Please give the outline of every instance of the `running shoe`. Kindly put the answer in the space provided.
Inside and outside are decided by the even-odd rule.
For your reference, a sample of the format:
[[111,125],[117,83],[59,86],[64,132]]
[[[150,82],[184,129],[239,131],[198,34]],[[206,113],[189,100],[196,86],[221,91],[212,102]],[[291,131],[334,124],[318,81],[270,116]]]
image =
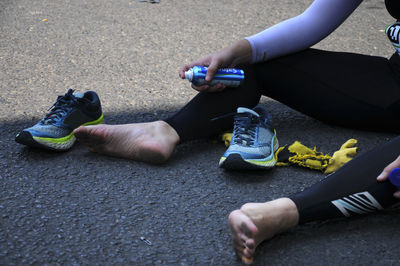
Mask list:
[[238,108],[234,120],[234,128],[230,144],[227,150],[221,158],[219,162],[219,166],[226,169],[244,170],[245,169],[265,169],[274,167],[276,165],[277,159],[274,152],[279,148],[276,132],[272,125],[272,121],[271,116],[265,108],[259,105],[252,109],[241,107]]
[[15,139],[18,143],[37,148],[41,148],[60,151],[64,151],[70,149],[76,141],[73,130],[80,126],[100,124],[104,122],[100,100],[96,92],[90,91],[83,93],[74,92],[74,90],[70,89],[64,96],[59,96],[53,106],[49,108],[50,112],[36,124],[29,128],[23,130],[17,134]]

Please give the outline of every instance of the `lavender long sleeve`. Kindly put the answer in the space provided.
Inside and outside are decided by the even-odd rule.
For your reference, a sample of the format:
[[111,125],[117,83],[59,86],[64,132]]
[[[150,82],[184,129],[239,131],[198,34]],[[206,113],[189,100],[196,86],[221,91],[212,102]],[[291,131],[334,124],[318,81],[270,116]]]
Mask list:
[[345,21],[348,16],[356,9],[363,0],[315,0],[302,14],[277,24],[257,34],[246,38],[250,42],[252,49],[252,62],[254,63],[267,60],[298,51],[305,49],[317,43],[326,37]]

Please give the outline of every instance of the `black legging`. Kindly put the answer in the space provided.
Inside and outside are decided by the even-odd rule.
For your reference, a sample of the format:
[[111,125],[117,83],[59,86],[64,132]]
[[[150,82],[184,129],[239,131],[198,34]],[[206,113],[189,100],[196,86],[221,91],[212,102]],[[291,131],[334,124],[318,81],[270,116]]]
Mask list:
[[388,207],[400,201],[392,196],[396,189],[389,181],[382,182],[378,182],[376,178],[388,164],[394,161],[400,154],[400,136],[396,138],[383,145],[357,157],[331,175],[307,189],[289,198],[291,198],[295,203],[299,212],[299,223],[347,216],[348,217],[357,214],[364,214]]
[[176,130],[182,141],[201,138],[217,134],[232,127],[233,121],[231,117],[214,120],[211,119],[236,111],[237,107],[244,107],[253,108],[259,101],[262,94],[282,103],[298,111],[324,122],[341,126],[376,131],[399,132],[400,124],[400,55],[394,54],[390,60],[385,58],[348,53],[323,51],[314,49],[308,49],[301,52],[262,63],[245,67],[246,82],[243,86],[236,88],[228,88],[219,93],[200,93],[177,113],[166,121]]
[[[215,135],[232,127],[232,117],[228,116],[214,120],[212,119],[236,111],[238,106],[252,108],[259,102],[261,95],[270,97],[298,111],[324,122],[346,127],[377,131],[400,132],[400,55],[394,54],[389,61],[385,58],[348,53],[323,51],[314,49],[308,49],[301,52],[262,63],[245,67],[246,82],[243,86],[236,88],[228,88],[219,93],[200,93],[174,116],[166,120],[178,133],[182,141]],[[316,220],[347,216],[369,212],[390,206],[398,201],[392,195],[396,189],[388,182],[377,182],[376,177],[386,166],[400,155],[400,136],[385,145],[355,159],[330,176],[306,190],[292,197],[300,213],[300,223]]]

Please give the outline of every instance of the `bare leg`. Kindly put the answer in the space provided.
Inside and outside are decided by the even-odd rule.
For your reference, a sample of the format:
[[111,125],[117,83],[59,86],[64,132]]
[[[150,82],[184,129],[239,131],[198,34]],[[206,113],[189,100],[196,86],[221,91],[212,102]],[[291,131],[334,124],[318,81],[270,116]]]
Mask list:
[[255,250],[258,245],[265,240],[272,238],[276,234],[286,231],[298,224],[299,214],[296,206],[293,201],[288,198],[281,198],[276,200],[264,203],[248,203],[242,206],[240,210],[233,211],[229,216],[228,222],[230,229],[234,248],[236,253],[242,260],[246,264],[252,264]]
[[117,125],[106,125],[84,126],[75,130],[74,133],[78,140],[88,147],[91,151],[113,156],[126,158],[155,164],[165,162],[171,155],[175,147],[180,140],[178,135],[174,129],[167,123],[163,121],[156,121],[148,123],[140,123]]

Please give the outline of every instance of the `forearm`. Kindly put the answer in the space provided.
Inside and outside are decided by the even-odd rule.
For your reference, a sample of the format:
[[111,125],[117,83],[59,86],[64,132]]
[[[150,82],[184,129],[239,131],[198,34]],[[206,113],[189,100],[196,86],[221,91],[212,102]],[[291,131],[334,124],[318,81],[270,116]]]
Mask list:
[[307,10],[298,16],[284,21],[261,32],[247,38],[252,48],[252,63],[263,61],[302,50],[307,48],[317,43],[326,37],[340,25],[358,6],[363,0],[315,0]]

